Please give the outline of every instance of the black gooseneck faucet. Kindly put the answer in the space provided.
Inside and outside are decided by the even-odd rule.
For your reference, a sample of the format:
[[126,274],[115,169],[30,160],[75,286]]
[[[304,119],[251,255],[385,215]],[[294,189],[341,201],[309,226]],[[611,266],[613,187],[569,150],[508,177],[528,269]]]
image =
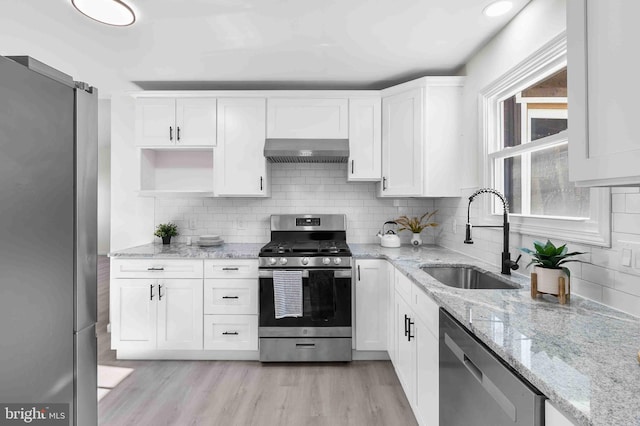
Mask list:
[[508,215],[509,205],[503,194],[496,190],[491,188],[481,188],[474,193],[469,197],[467,223],[464,244],[473,244],[471,233],[472,226],[470,222],[470,206],[476,196],[485,193],[495,194],[503,203],[503,226],[493,225],[478,225],[475,227],[494,228],[503,228],[503,247],[501,269],[501,274],[510,275],[512,270],[517,270],[519,267],[518,263],[521,257],[521,255],[514,261],[511,260],[509,250],[509,226]]

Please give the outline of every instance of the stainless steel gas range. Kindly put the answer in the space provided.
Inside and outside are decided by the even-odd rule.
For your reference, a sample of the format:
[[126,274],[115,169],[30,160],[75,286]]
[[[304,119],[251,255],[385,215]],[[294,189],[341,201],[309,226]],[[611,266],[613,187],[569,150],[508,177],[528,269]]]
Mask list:
[[259,256],[259,294],[260,314],[259,318],[260,362],[351,361],[352,321],[351,307],[352,291],[352,263],[351,252],[346,242],[346,215],[321,215],[305,214],[301,215],[271,215],[271,241],[261,249]]

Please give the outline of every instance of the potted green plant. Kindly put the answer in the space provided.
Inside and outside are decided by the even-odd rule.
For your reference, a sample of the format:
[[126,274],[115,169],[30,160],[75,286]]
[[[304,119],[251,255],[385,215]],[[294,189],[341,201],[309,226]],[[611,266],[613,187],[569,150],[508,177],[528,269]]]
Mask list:
[[164,224],[159,224],[156,229],[154,233],[155,236],[162,238],[163,244],[170,244],[171,236],[178,236],[177,225],[171,222]]
[[398,231],[409,230],[413,233],[411,240],[411,245],[418,246],[422,244],[422,240],[420,234],[425,228],[438,226],[438,224],[434,222],[430,222],[430,220],[437,212],[437,210],[430,213],[428,211],[420,217],[413,217],[409,218],[408,216],[404,215],[396,219],[395,222],[401,226]]
[[[535,265],[533,271],[536,275],[536,282],[537,292],[559,295],[559,278],[564,278],[567,285],[567,294],[569,294],[570,282],[570,270],[564,264],[571,262],[578,262],[585,263],[583,260],[570,258],[585,253],[583,252],[568,252],[566,244],[556,247],[551,241],[547,240],[546,245],[536,240],[534,243],[534,250],[527,248],[521,248],[520,250],[532,256],[531,262],[526,266]],[[532,288],[532,296],[534,290]]]

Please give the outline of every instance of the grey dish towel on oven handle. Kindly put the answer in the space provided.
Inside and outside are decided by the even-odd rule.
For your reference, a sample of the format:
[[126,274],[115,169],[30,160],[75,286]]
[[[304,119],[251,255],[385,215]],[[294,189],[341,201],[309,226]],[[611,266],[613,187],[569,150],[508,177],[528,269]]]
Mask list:
[[277,270],[273,272],[274,298],[275,318],[279,319],[287,317],[303,317],[303,301],[302,278],[302,271],[281,271]]

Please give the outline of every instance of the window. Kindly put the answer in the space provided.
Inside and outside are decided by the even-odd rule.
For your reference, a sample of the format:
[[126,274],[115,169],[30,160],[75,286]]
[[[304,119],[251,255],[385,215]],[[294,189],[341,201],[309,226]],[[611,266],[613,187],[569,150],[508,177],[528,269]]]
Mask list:
[[[559,238],[569,241],[600,245],[610,245],[610,196],[608,190],[577,187],[568,178],[568,149],[570,125],[567,116],[568,107],[567,92],[566,36],[563,34],[487,88],[481,94],[481,112],[484,142],[485,185],[495,188],[504,193],[509,203],[513,230],[545,238]],[[487,215],[501,214],[501,208],[495,199],[493,204],[486,202]]]

